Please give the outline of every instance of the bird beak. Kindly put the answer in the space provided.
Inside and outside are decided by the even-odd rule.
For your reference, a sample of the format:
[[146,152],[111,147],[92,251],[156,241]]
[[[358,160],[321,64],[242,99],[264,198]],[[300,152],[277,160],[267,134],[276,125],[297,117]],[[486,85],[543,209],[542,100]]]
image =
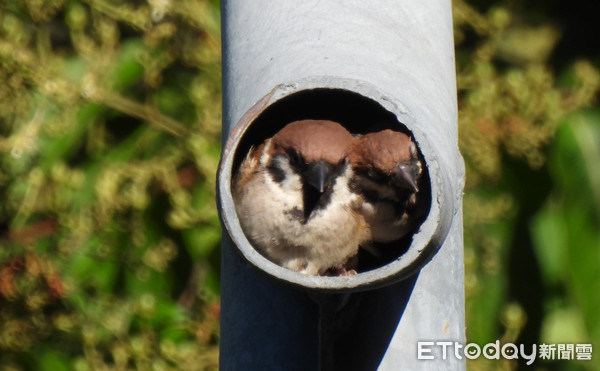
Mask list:
[[305,180],[308,185],[319,191],[319,193],[323,193],[326,187],[331,180],[332,175],[332,171],[322,159],[317,162],[309,164],[303,175]]
[[397,164],[395,171],[392,178],[392,183],[396,186],[400,188],[405,189],[414,193],[418,192],[417,179],[417,169],[413,166],[405,164]]
[[334,178],[334,173],[330,167],[322,159],[317,162],[309,164],[303,172],[302,176],[304,180],[303,194],[304,212],[304,222],[306,223],[310,218],[313,212],[319,203],[320,199],[327,187]]

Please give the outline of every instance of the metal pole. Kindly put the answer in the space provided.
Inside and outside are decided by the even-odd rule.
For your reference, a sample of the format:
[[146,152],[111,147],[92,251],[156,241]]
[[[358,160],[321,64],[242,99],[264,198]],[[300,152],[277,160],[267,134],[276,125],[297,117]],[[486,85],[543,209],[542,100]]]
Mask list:
[[[466,362],[455,357],[450,350],[444,360],[440,348],[433,348],[433,360],[417,360],[417,341],[455,341],[464,344],[464,309],[462,235],[462,194],[464,167],[457,146],[457,113],[451,10],[450,0],[419,0],[366,2],[359,0],[331,1],[307,0],[302,2],[257,0],[251,1],[222,0],[223,70],[223,127],[224,149],[218,176],[219,205],[224,228],[222,265],[221,370],[307,370],[328,369],[364,370],[430,369],[463,370]],[[235,168],[237,149],[248,145],[250,138],[275,132],[273,123],[302,118],[326,118],[341,121],[354,128],[360,128],[364,121],[394,117],[411,132],[423,155],[430,180],[431,209],[405,254],[383,267],[351,277],[319,277],[302,275],[272,264],[253,250],[240,230],[230,193],[231,175]]]

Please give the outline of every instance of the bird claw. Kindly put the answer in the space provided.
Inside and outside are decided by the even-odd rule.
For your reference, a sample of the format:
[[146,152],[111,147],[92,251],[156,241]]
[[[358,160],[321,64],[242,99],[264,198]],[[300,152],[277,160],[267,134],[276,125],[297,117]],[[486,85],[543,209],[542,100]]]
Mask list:
[[328,270],[326,275],[331,276],[352,276],[357,274],[358,272],[354,269],[347,270],[345,267],[337,267],[335,268],[331,268]]

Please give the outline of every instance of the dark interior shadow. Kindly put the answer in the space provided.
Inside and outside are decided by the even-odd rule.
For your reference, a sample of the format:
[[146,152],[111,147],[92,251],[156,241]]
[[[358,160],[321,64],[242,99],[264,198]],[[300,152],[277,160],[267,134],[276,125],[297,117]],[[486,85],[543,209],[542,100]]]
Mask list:
[[355,371],[363,371],[376,370],[380,364],[402,317],[418,277],[418,273],[409,278],[384,288],[351,294],[348,302],[338,314],[336,320],[337,333],[334,345],[335,370]]

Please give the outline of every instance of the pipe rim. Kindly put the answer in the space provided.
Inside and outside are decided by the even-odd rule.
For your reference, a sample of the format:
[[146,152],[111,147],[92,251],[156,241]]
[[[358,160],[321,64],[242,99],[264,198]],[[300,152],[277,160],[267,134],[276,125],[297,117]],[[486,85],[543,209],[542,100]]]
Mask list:
[[[296,82],[280,84],[251,107],[234,126],[224,147],[217,175],[217,199],[221,221],[233,243],[234,248],[249,265],[270,276],[279,280],[296,286],[323,291],[359,291],[386,286],[402,280],[418,272],[438,251],[448,234],[453,217],[456,212],[454,183],[440,162],[441,156],[422,130],[422,126],[417,124],[409,109],[390,96],[383,93],[367,82],[344,78],[315,76],[303,79]],[[414,234],[408,250],[391,262],[378,268],[351,276],[334,277],[305,275],[282,267],[270,261],[256,250],[247,239],[240,225],[231,193],[231,186],[234,160],[238,146],[254,121],[268,108],[273,104],[296,93],[315,89],[327,89],[346,90],[378,103],[385,109],[395,115],[398,121],[405,125],[411,132],[424,158],[430,179],[431,203],[429,214]]]

